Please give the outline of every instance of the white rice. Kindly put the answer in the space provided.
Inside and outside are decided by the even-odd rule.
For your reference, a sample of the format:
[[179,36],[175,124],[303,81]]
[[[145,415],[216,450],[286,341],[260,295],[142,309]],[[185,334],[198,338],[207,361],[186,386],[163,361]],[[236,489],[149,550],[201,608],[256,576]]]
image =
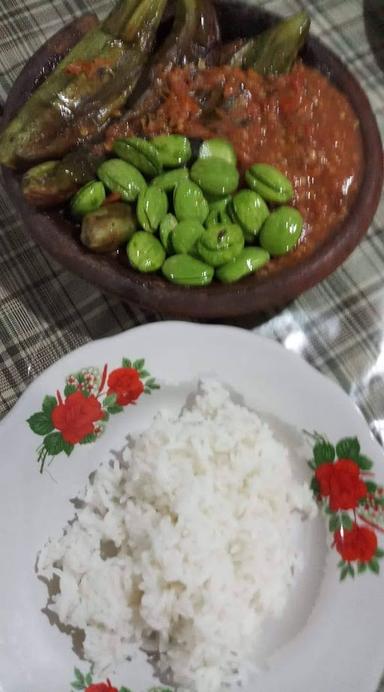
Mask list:
[[[244,682],[255,661],[255,648],[266,618],[280,616],[286,606],[295,577],[303,566],[302,556],[296,547],[295,534],[303,515],[313,518],[317,509],[308,487],[294,480],[287,451],[273,436],[270,428],[254,413],[232,401],[226,389],[215,381],[205,381],[190,411],[186,409],[175,419],[165,412],[160,412],[147,431],[133,439],[123,452],[123,464],[116,461],[100,466],[86,488],[83,506],[62,537],[50,540],[41,552],[38,561],[38,574],[49,579],[58,574],[61,588],[50,607],[63,623],[85,631],[84,655],[99,668],[116,665],[127,657],[133,642],[148,650],[148,638],[156,632],[162,670],[171,667],[178,689],[215,692],[225,683]],[[100,547],[108,541],[116,547],[114,556],[106,558]]]

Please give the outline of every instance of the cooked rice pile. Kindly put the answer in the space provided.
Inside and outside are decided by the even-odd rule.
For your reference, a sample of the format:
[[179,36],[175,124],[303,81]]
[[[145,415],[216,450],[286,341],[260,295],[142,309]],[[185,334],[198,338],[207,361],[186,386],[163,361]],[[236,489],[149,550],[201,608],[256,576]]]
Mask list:
[[[147,650],[155,632],[162,670],[171,668],[179,689],[214,692],[224,683],[244,682],[255,664],[255,648],[267,616],[280,617],[287,603],[291,587],[304,562],[296,544],[298,525],[304,516],[314,517],[316,508],[308,487],[294,480],[286,449],[275,440],[270,429],[254,412],[233,403],[228,392],[217,382],[205,381],[190,410],[184,409],[176,419],[164,412],[159,413],[148,430],[133,439],[123,452],[124,463],[115,462],[100,466],[86,489],[83,508],[61,538],[49,540],[38,558],[38,574],[49,579],[58,574],[61,588],[51,607],[62,623],[85,631],[84,655],[100,669],[117,663],[127,657],[133,642]],[[107,546],[115,548],[109,558],[104,554]]]

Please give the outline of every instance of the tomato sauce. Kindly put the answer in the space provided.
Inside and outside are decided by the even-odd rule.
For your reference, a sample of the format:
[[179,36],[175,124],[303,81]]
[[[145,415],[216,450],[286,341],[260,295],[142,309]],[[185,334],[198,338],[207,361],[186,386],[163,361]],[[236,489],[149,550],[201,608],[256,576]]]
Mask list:
[[268,264],[268,272],[273,271],[282,265],[291,264],[308,255],[329,236],[349,211],[360,182],[362,170],[362,143],[358,120],[345,96],[340,92],[317,70],[298,62],[288,75],[262,77],[254,71],[227,66],[198,69],[192,66],[172,69],[157,85],[157,108],[153,111],[118,125],[114,135],[152,135],[164,133],[180,133],[190,137],[209,138],[216,136],[228,138],[232,142],[237,154],[239,168],[242,173],[253,163],[260,162],[272,164],[288,176],[294,187],[293,205],[299,209],[305,220],[304,230],[299,246],[288,255]]

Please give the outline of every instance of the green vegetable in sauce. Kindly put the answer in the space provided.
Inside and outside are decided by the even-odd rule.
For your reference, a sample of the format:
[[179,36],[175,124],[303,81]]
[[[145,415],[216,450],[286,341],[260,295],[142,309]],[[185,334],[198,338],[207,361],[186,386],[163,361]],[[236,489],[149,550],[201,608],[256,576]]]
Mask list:
[[180,221],[187,219],[195,219],[203,223],[207,217],[209,210],[208,203],[205,198],[202,191],[198,185],[189,180],[182,180],[175,188],[173,197],[174,211],[176,218]]
[[230,64],[244,68],[252,68],[261,75],[273,74],[277,75],[286,73],[290,71],[308,37],[310,25],[310,17],[304,10],[280,22],[271,28],[248,41],[235,52],[230,60]]
[[132,237],[128,244],[127,250],[128,258],[132,267],[137,270],[143,273],[147,273],[154,272],[160,269],[166,257],[165,251],[159,240],[153,235],[144,231],[137,231]]
[[236,155],[233,146],[229,140],[221,138],[212,138],[212,139],[204,141],[200,147],[199,152],[199,158],[209,158],[213,157],[222,159],[231,164],[236,165],[237,161]]
[[188,138],[181,135],[173,134],[169,135],[161,135],[153,138],[152,143],[156,148],[158,152],[160,160],[163,166],[167,168],[171,168],[184,165],[188,162],[192,155],[191,146]]
[[272,256],[278,256],[286,254],[295,246],[301,235],[303,227],[303,219],[299,211],[291,207],[283,206],[271,213],[265,222],[260,232],[259,240],[261,247],[267,251]]
[[95,180],[89,182],[79,190],[71,200],[71,212],[74,217],[81,217],[101,207],[106,197],[103,183]]
[[110,159],[101,164],[97,172],[99,178],[110,191],[120,194],[123,200],[127,202],[132,202],[136,200],[140,192],[146,189],[146,183],[141,173],[130,164],[120,159]]
[[123,203],[115,203],[100,208],[84,216],[82,223],[81,234],[80,238],[83,245],[94,252],[111,252],[116,250],[122,245],[127,242],[136,230],[136,222],[131,207]]
[[189,172],[187,168],[178,168],[180,169],[171,170],[163,173],[152,180],[152,185],[159,187],[165,191],[168,192],[172,191],[177,186],[179,182],[183,181],[189,178]]
[[119,139],[115,140],[112,148],[114,153],[120,158],[135,166],[138,170],[146,176],[151,177],[157,176],[162,170],[162,166],[158,152],[155,146],[150,142],[142,138],[132,137],[133,138]]
[[67,201],[76,191],[78,187],[77,183],[60,169],[60,162],[54,161],[47,161],[32,168],[23,175],[22,182],[22,191],[27,201],[33,206],[38,207],[46,208],[60,204]]
[[187,254],[176,254],[166,259],[162,267],[162,273],[169,281],[176,284],[180,284],[188,286],[205,286],[211,283],[214,273],[213,268],[201,261]]
[[168,201],[166,193],[158,187],[150,186],[144,190],[141,191],[138,198],[136,210],[137,218],[142,228],[151,233],[155,233],[168,210]]
[[197,242],[200,237],[205,231],[204,226],[199,221],[192,219],[188,219],[178,223],[173,231],[172,240],[173,248],[177,254],[193,253]]
[[239,255],[217,269],[215,274],[218,280],[224,283],[231,283],[236,282],[248,275],[255,272],[267,263],[270,258],[268,252],[261,248],[257,247],[245,247],[239,254]]
[[263,197],[266,201],[274,203],[285,203],[290,201],[293,196],[293,187],[289,179],[276,168],[267,164],[259,163],[261,164],[255,164],[249,168],[245,174],[245,181],[249,187]]
[[160,225],[159,233],[161,242],[166,251],[167,255],[174,254],[174,249],[172,241],[172,235],[174,230],[178,223],[177,219],[174,215],[169,213],[165,216]]
[[213,267],[218,267],[228,262],[239,255],[244,246],[244,237],[241,228],[235,224],[217,224],[216,226],[212,226],[204,231],[197,243],[197,251],[202,260]]
[[239,174],[236,166],[222,159],[214,157],[199,159],[191,167],[190,175],[193,182],[200,186],[204,193],[223,196],[232,193],[237,189],[239,182]]
[[239,191],[233,198],[229,206],[231,213],[234,222],[240,225],[244,233],[247,240],[255,238],[269,214],[268,208],[261,196],[255,192],[243,189]]

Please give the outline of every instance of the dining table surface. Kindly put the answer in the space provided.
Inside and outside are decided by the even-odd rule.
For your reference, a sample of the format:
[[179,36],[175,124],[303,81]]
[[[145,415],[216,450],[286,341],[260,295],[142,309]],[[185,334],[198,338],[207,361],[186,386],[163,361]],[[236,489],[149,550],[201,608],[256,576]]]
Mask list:
[[[6,415],[30,383],[45,369],[69,352],[90,341],[128,330],[139,324],[167,319],[165,315],[146,313],[139,308],[102,293],[94,286],[59,265],[36,244],[26,230],[0,182],[0,417]],[[236,320],[230,323],[277,341],[339,384],[363,414],[373,435],[384,444],[384,203],[383,196],[374,219],[366,235],[348,259],[330,276],[281,309]],[[384,0],[258,0],[257,4],[284,16],[305,7],[311,15],[313,32],[340,57],[359,81],[368,96],[383,138],[384,132]],[[112,0],[0,0],[0,102],[2,107],[14,81],[27,61],[44,42],[70,20],[90,10],[104,17]],[[379,690],[384,692],[384,679]]]

